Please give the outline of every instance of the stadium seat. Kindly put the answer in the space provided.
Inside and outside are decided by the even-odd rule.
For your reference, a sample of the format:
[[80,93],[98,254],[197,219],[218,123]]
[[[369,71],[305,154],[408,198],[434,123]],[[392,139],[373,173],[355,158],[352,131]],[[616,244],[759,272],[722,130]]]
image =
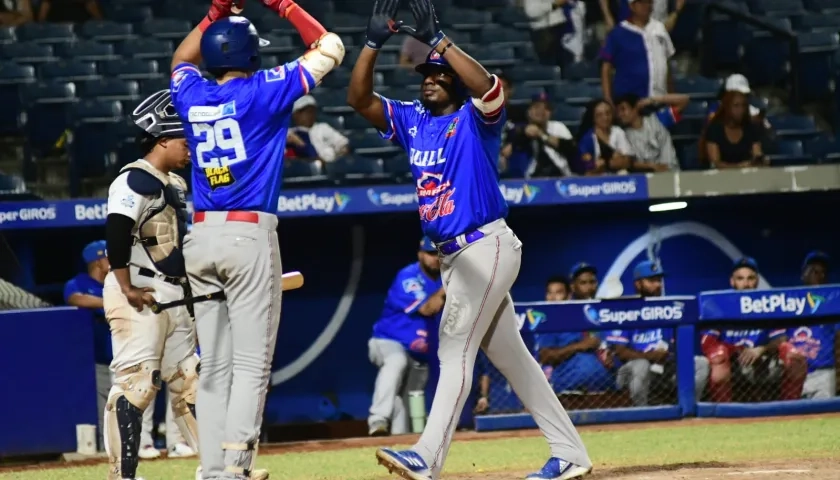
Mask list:
[[75,41],[74,25],[68,23],[30,22],[18,26],[16,30],[16,38],[20,41],[29,41],[39,43],[65,43]]
[[295,159],[285,159],[284,162],[283,182],[284,186],[292,187],[315,186],[324,183],[328,177],[322,173],[320,163]]
[[77,124],[96,123],[112,123],[122,120],[123,110],[120,102],[111,100],[83,99],[74,104],[71,113],[73,122]]
[[514,49],[510,47],[503,47],[499,48],[491,46],[483,46],[477,47],[471,53],[473,57],[487,67],[504,67],[512,65],[516,63],[516,57]]
[[691,144],[685,145],[679,150],[680,154],[678,156],[681,170],[701,170],[705,168],[700,164],[698,146],[695,142]]
[[837,163],[840,159],[840,142],[836,138],[825,135],[820,135],[816,137],[806,141],[804,150],[809,155],[816,159],[820,163]]
[[171,58],[174,51],[172,42],[167,40],[146,38],[142,39],[138,39],[122,42],[119,46],[118,50],[120,54],[126,57],[130,57],[136,59],[156,59]]
[[106,8],[105,17],[118,22],[132,23],[137,24],[151,20],[153,16],[152,8],[148,6],[122,5],[117,5],[112,8]]
[[[207,14],[208,6],[202,4],[185,2],[182,6],[179,4],[177,8],[166,8],[159,11],[158,17],[186,20],[190,22],[195,22],[199,19],[201,19]],[[249,12],[249,18],[253,13],[254,12]]]
[[123,121],[120,119],[109,121],[102,121],[94,123],[89,123],[75,126],[69,138],[68,147],[68,152],[72,170],[78,178],[93,178],[102,177],[113,173],[117,166],[118,158],[117,151],[120,145],[120,139],[113,133]]
[[808,165],[814,163],[814,158],[804,153],[803,149],[802,142],[797,140],[778,140],[774,146],[774,153],[771,153],[768,157],[772,166],[791,166]]
[[700,120],[705,122],[708,116],[708,106],[707,102],[699,101],[693,101],[684,107],[681,113],[682,118],[688,120]]
[[420,88],[404,87],[402,88],[392,88],[387,90],[385,96],[392,99],[400,101],[412,102],[418,99],[420,94],[418,89]]
[[[741,21],[728,15],[713,14],[707,29],[703,30],[703,37],[707,51],[704,55],[704,59],[710,62],[710,67],[716,68],[727,67],[737,67],[741,61],[741,50],[744,39],[744,28]],[[730,3],[726,5],[747,14],[747,5],[743,3]]]
[[585,108],[565,105],[557,105],[553,107],[552,120],[560,121],[573,132],[577,130],[577,128],[580,124]]
[[311,92],[318,102],[319,107],[324,111],[329,112],[336,112],[351,111],[352,109],[347,105],[346,98],[346,92],[343,90],[321,89],[316,89]]
[[260,48],[260,52],[265,53],[283,53],[291,51],[295,49],[294,43],[291,37],[268,34],[260,37],[271,42],[268,46]]
[[815,32],[836,33],[840,24],[840,15],[807,13],[797,18],[794,24],[797,31],[805,33],[806,32]]
[[4,108],[0,109],[0,136],[18,135],[19,131],[20,115],[22,105],[21,97],[19,93],[21,86],[35,81],[35,76],[34,67],[15,64],[10,62],[0,62],[0,103]]
[[[814,32],[804,32],[798,34],[799,46],[799,70],[798,75],[801,100],[808,101],[827,99],[833,92],[832,77],[834,66],[833,62],[835,53],[838,52],[838,33]],[[836,29],[840,32],[840,23],[838,23]]]
[[27,156],[42,156],[52,151],[56,145],[60,144],[60,140],[69,126],[68,117],[68,112],[72,103],[62,102],[37,102],[24,105],[26,114],[22,116],[22,124],[27,147]]
[[150,95],[158,91],[168,89],[170,88],[170,78],[167,76],[162,76],[158,77],[140,81],[140,94],[146,96]]
[[819,132],[816,126],[814,119],[808,116],[795,115],[791,114],[786,114],[782,115],[769,116],[768,120],[775,130],[778,137],[788,137],[791,139],[806,139],[817,135]]
[[563,78],[572,81],[580,81],[592,83],[600,83],[600,68],[597,62],[591,61],[584,61],[570,64],[565,67],[562,72]]
[[368,157],[374,157],[393,156],[403,149],[383,139],[376,133],[358,132],[354,132],[347,136],[351,147],[356,155]]
[[79,96],[83,98],[96,98],[102,100],[131,101],[139,99],[139,89],[138,82],[129,80],[125,80],[114,78],[104,78],[78,84],[79,90]]
[[805,3],[807,9],[813,12],[824,14],[840,14],[840,0],[806,0]]
[[0,46],[0,50],[4,59],[20,63],[36,63],[49,62],[55,60],[54,53],[54,48],[50,45],[40,44],[29,42],[13,43]]
[[528,28],[530,24],[530,20],[524,12],[522,8],[510,7],[497,11],[494,15],[494,21],[499,24],[519,28]]
[[366,31],[369,13],[366,12],[371,8],[369,6],[364,10],[359,10],[365,14],[334,12],[326,15],[325,20],[328,24],[333,26],[332,31],[341,34],[345,34],[362,33]]
[[339,158],[332,162],[326,162],[324,168],[327,176],[336,181],[344,183],[363,184],[380,183],[385,180],[390,179],[390,175],[384,173],[383,166],[383,160],[378,158],[370,158],[355,156],[348,156]]
[[754,0],[749,2],[751,14],[760,15],[770,15],[778,17],[787,17],[804,13],[805,9],[802,0]]
[[191,21],[183,20],[160,18],[147,20],[140,25],[140,32],[144,37],[148,37],[168,39],[176,39],[179,41],[186,37],[192,29]]
[[692,100],[711,100],[717,98],[720,89],[722,85],[721,79],[711,79],[700,76],[692,76],[694,77],[675,78],[674,83],[675,91],[689,95]]
[[76,101],[76,87],[73,83],[67,82],[37,82],[29,84],[23,86],[21,90],[21,96],[25,105],[52,103],[71,103]]
[[0,27],[0,45],[12,43],[16,42],[17,38],[15,34],[15,27],[9,26]]
[[327,75],[324,78],[321,85],[326,88],[331,88],[338,89],[347,88],[350,82],[350,70],[343,68],[339,68],[332,71]]
[[19,177],[0,173],[0,194],[4,195],[18,193],[22,193],[26,191],[26,187],[24,181]]
[[421,75],[416,72],[413,69],[399,68],[386,73],[386,84],[391,87],[402,87],[409,86],[417,88],[420,86],[422,79]]
[[39,70],[41,75],[44,79],[59,81],[84,81],[93,80],[99,78],[97,72],[95,63],[69,60],[62,60],[60,61],[46,63],[40,66]]
[[413,182],[413,176],[410,168],[410,164],[407,154],[396,154],[395,156],[383,159],[383,171],[393,177],[398,182]]
[[512,46],[531,42],[530,37],[527,31],[518,30],[493,24],[489,24],[480,29],[479,40],[483,45],[506,46]]
[[581,83],[567,83],[558,85],[553,89],[552,96],[558,101],[562,100],[571,105],[582,106],[594,99],[602,97],[601,88]]
[[80,33],[83,37],[100,41],[121,41],[130,39],[134,37],[133,26],[128,23],[122,23],[106,20],[94,20],[83,23],[80,29]]
[[114,45],[107,43],[102,43],[91,40],[83,40],[71,43],[59,44],[55,46],[55,53],[62,58],[84,61],[97,61],[110,60],[115,58]]
[[534,96],[547,92],[545,88],[541,86],[525,85],[519,85],[514,88],[513,93],[508,95],[508,98],[511,102],[521,104],[529,104]]
[[102,63],[102,73],[109,76],[126,79],[141,80],[159,77],[158,62],[154,60],[128,59],[122,59]]
[[347,130],[364,130],[368,129],[373,128],[370,122],[361,116],[357,114],[351,114],[343,116],[343,128]]
[[517,84],[526,83],[541,84],[539,83],[551,84],[560,80],[560,68],[546,65],[532,64],[534,65],[520,65],[514,68],[510,68],[505,72],[512,82]]
[[[753,30],[744,47],[744,55],[743,62],[747,72],[746,74],[752,86],[774,86],[787,79],[789,67],[790,49],[790,43],[788,39],[773,36],[768,32],[761,30]],[[763,18],[777,27],[787,30],[792,30],[791,21],[786,19]]]
[[478,10],[457,8],[453,7],[449,11],[446,17],[442,20],[444,24],[463,30],[481,30],[484,26],[493,23],[492,12],[485,10]]

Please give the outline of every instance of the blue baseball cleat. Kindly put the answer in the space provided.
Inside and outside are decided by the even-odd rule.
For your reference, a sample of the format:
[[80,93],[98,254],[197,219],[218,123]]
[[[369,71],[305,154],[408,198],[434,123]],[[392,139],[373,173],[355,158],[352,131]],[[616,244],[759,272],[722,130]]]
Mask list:
[[426,463],[420,455],[415,452],[410,450],[398,451],[383,448],[376,451],[376,456],[380,464],[386,467],[390,473],[394,473],[408,480],[432,480],[431,473]]
[[532,473],[526,476],[526,480],[567,480],[580,478],[591,472],[592,468],[579,466],[556,457],[551,457],[539,472]]

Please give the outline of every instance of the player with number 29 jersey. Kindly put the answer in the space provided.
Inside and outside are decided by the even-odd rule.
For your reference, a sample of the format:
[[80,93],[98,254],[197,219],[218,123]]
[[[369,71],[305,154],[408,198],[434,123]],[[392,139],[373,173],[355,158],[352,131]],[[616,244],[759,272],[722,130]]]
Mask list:
[[266,70],[260,70],[250,77],[235,79],[221,85],[203,78],[200,71],[192,64],[186,63],[177,66],[172,74],[171,87],[174,103],[179,115],[188,122],[185,132],[190,150],[193,155],[193,201],[195,211],[234,210],[276,212],[282,178],[283,155],[292,106],[295,100],[307,94],[317,84],[311,73],[297,60]]

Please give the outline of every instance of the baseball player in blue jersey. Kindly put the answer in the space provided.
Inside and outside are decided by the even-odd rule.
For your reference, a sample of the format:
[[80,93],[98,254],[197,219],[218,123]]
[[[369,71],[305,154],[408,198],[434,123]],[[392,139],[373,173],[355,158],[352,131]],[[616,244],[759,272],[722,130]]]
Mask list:
[[409,433],[409,419],[405,401],[408,391],[424,389],[427,375],[420,374],[428,370],[412,367],[418,362],[427,363],[427,322],[442,310],[445,298],[440,277],[440,264],[436,249],[429,238],[425,237],[420,242],[418,261],[400,270],[388,292],[381,318],[373,327],[373,334],[368,344],[369,360],[379,368],[368,422],[370,435],[377,436],[386,435],[390,431],[391,435]]
[[[267,472],[254,470],[265,399],[280,317],[282,281],[276,214],[282,180],[283,155],[293,103],[314,88],[344,58],[344,47],[339,37],[327,31],[292,0],[263,0],[264,4],[292,23],[310,49],[300,59],[262,71],[259,47],[265,44],[248,19],[233,15],[233,0],[214,0],[207,17],[184,40],[173,55],[171,89],[177,111],[186,122],[185,131],[193,162],[194,211],[193,226],[185,241],[184,252],[189,279],[196,297],[217,296],[218,301],[205,301],[195,304],[196,326],[204,358],[197,405],[203,479],[267,477]],[[202,60],[213,79],[204,79],[197,66]]]
[[[446,296],[439,334],[440,377],[426,428],[418,442],[410,450],[379,449],[375,455],[385,467],[407,479],[427,480],[440,478],[455,428],[469,395],[477,352],[480,347],[508,380],[534,418],[550,445],[552,456],[541,471],[527,476],[533,479],[575,479],[591,471],[591,462],[581,439],[520,336],[509,291],[520,269],[522,244],[504,221],[508,208],[500,190],[496,164],[500,153],[501,131],[505,123],[504,92],[500,81],[446,37],[440,27],[430,0],[409,0],[416,24],[413,28],[394,21],[401,0],[376,0],[367,28],[367,39],[353,69],[347,99],[349,104],[378,129],[383,137],[398,143],[408,152],[419,202],[419,211],[423,232],[434,242],[441,256],[441,270]],[[417,67],[421,82],[421,100],[400,103],[373,92],[374,66],[379,48],[398,30],[430,45],[427,61]]]

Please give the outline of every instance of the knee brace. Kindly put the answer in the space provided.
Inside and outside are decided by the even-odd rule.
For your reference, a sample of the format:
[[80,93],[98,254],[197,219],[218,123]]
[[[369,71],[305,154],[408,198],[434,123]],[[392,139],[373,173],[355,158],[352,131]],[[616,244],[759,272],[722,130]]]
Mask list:
[[156,361],[147,361],[118,372],[106,405],[104,423],[105,447],[109,457],[109,480],[116,480],[124,478],[133,478],[136,474],[143,412],[154,399],[161,386],[160,364]]
[[178,364],[177,369],[172,375],[165,379],[170,392],[170,401],[172,405],[173,419],[190,447],[198,452],[197,425],[195,411],[196,396],[198,380],[199,360],[198,355],[192,355]]

